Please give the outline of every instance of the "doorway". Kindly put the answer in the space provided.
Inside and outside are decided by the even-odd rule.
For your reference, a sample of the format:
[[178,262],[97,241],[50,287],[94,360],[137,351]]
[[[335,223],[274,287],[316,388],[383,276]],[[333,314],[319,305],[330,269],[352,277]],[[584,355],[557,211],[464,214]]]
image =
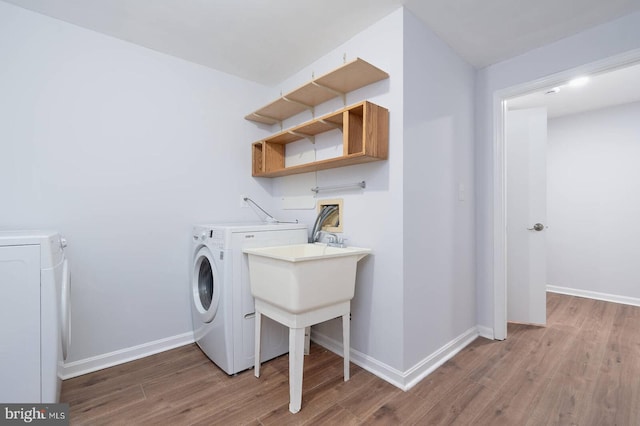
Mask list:
[[[640,55],[636,55],[632,62],[629,58],[606,61],[561,73],[539,81],[525,84],[496,93],[495,99],[496,134],[494,140],[494,242],[494,268],[495,272],[494,285],[494,339],[501,340],[507,338],[507,305],[508,295],[507,288],[508,280],[507,268],[508,262],[507,249],[507,170],[506,145],[507,141],[505,129],[509,101],[526,96],[549,96],[551,89],[567,87],[568,82],[579,75],[599,76],[637,64]],[[546,293],[546,284],[544,289]]]

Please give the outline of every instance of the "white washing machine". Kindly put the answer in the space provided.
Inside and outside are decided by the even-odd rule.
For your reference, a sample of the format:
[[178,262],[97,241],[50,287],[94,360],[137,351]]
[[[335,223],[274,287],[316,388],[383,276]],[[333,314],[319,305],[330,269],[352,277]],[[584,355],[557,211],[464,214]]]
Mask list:
[[[242,252],[244,248],[306,243],[308,239],[307,226],[300,224],[252,224],[239,224],[201,225],[193,227],[193,263],[191,285],[192,315],[195,341],[206,355],[217,365],[229,375],[248,369],[254,365],[254,319],[255,315],[254,300],[251,296],[247,255]],[[268,319],[262,319],[262,345],[261,360],[265,361],[288,352],[288,328]]]
[[70,288],[68,264],[64,252],[66,241],[55,231],[0,231],[0,378],[0,403],[59,403],[61,384],[60,373],[69,346],[69,294]]

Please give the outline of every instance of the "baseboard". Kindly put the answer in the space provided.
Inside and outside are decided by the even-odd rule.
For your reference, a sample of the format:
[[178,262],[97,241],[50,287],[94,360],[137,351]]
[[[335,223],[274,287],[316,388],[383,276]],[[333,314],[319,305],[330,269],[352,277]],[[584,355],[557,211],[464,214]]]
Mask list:
[[[350,361],[380,378],[401,389],[405,390],[403,376],[402,372],[390,366],[352,348],[350,351]],[[342,342],[329,337],[316,331],[312,327],[311,336],[311,340],[342,357],[343,354],[343,347]]]
[[405,390],[410,389],[427,376],[443,364],[454,356],[478,337],[479,335],[477,327],[472,327],[436,351],[425,358],[405,373]]
[[494,330],[493,328],[479,325],[478,324],[477,329],[480,337],[483,337],[492,340],[496,339],[495,338]]
[[61,377],[64,380],[135,360],[182,346],[195,342],[192,331],[182,334],[162,339],[100,355],[64,364]]
[[[431,354],[405,372],[400,371],[352,348],[350,352],[350,357],[352,362],[393,385],[405,391],[408,390],[456,354],[479,336],[478,327],[473,327],[443,346],[435,352]],[[342,343],[323,334],[319,333],[312,329],[312,333],[311,337],[313,341],[342,357],[343,352]]]
[[597,292],[579,289],[570,288],[557,286],[547,285],[547,291],[549,292],[581,297],[629,305],[636,306],[640,306],[640,298],[629,297],[625,296],[615,295]]

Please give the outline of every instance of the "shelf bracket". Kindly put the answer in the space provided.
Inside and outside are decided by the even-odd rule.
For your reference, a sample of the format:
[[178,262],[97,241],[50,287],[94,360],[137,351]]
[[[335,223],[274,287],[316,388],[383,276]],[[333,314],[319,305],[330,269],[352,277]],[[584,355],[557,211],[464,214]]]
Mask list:
[[311,84],[317,87],[321,88],[330,92],[336,96],[341,97],[344,105],[346,106],[346,93],[337,90],[327,86],[319,83],[315,81],[311,81]]
[[314,114],[314,106],[306,104],[305,103],[290,99],[285,96],[281,96],[283,97],[281,98],[287,102],[298,105],[310,111],[311,111],[312,115]]
[[323,119],[319,119],[318,121],[324,124],[339,130],[342,132],[343,130],[343,125],[341,124],[328,121],[327,121]]
[[293,135],[296,136],[307,139],[313,144],[315,144],[315,135],[308,134],[291,130],[289,130],[288,133]]
[[268,124],[273,124],[280,123],[281,127],[282,125],[282,120],[272,117],[255,112],[251,114],[259,119],[271,121],[273,122]]

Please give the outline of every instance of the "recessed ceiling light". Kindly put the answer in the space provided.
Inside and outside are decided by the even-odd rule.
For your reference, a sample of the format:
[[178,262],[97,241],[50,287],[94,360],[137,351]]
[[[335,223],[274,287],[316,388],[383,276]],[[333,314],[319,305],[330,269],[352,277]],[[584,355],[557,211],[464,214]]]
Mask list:
[[586,77],[580,77],[573,79],[569,81],[569,86],[573,87],[577,87],[584,86],[589,80],[589,78],[585,76]]

